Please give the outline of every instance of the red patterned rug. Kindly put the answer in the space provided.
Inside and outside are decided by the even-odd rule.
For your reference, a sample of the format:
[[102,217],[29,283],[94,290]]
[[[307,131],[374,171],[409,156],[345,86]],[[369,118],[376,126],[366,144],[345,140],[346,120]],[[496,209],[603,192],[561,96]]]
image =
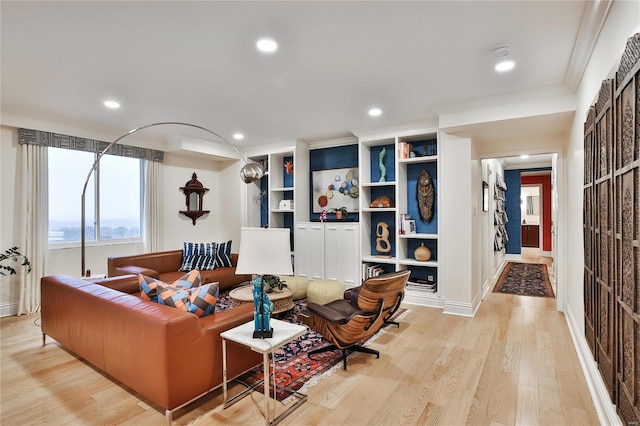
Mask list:
[[555,297],[548,275],[548,270],[546,265],[540,264],[512,262],[508,262],[505,266],[494,288],[493,292],[497,292],[518,295],[544,297]]
[[[310,359],[307,355],[311,350],[322,347],[329,344],[318,333],[309,329],[307,333],[299,338],[274,351],[274,358],[277,372],[275,379],[278,385],[276,397],[278,401],[285,401],[293,392],[283,389],[284,387],[304,393],[305,389],[317,383],[320,379],[329,375],[338,368],[342,368],[342,354],[340,350],[324,352],[314,355],[314,359]],[[249,387],[254,387],[256,392],[264,392],[262,384],[264,377],[262,364],[235,380]],[[295,302],[294,309],[280,319],[304,325],[298,318],[298,314],[306,308],[306,298]],[[408,310],[402,308],[394,315],[394,319],[398,318]],[[371,338],[374,338],[381,333],[379,333]],[[224,304],[224,296],[221,301]]]

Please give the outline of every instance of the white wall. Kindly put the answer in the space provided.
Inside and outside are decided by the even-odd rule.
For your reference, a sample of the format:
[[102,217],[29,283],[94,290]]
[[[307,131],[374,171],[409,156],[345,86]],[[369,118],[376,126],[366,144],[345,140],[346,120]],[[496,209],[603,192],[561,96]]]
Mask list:
[[[477,162],[471,140],[447,134],[441,132],[439,143],[440,195],[439,208],[440,234],[439,249],[442,253],[439,257],[439,281],[444,284],[445,303],[443,312],[457,315],[472,316],[477,308],[480,297],[479,254],[477,250],[480,232],[478,217],[473,210],[478,208],[479,193],[481,178],[479,167],[474,166]],[[466,163],[470,167],[459,167]]]

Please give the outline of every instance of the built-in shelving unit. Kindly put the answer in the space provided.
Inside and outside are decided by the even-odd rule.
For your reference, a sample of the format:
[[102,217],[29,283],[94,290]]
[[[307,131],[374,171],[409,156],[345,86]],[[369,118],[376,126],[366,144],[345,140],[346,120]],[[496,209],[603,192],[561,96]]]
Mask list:
[[501,251],[506,249],[506,245],[509,240],[509,237],[505,225],[508,221],[505,207],[507,186],[504,180],[500,174],[496,174],[494,193],[494,251]]
[[[437,130],[380,138],[361,138],[359,146],[360,184],[361,258],[363,280],[369,272],[375,274],[408,269],[412,272],[405,296],[405,302],[421,305],[443,307],[444,299],[440,294],[441,290],[438,286],[438,173],[438,139]],[[431,176],[435,193],[433,218],[428,222],[420,217],[416,192],[418,178],[423,169]],[[376,249],[376,241],[379,237],[378,226],[382,221],[388,226],[391,249],[390,253],[379,253]],[[410,215],[415,222],[416,232],[411,234],[401,234],[400,215]],[[431,251],[431,258],[427,260],[417,260],[414,256],[415,249],[423,245]],[[388,196],[394,203],[389,207],[372,207],[372,202],[381,196]],[[380,182],[380,151],[386,148],[386,158],[383,164],[386,168],[386,182]]]

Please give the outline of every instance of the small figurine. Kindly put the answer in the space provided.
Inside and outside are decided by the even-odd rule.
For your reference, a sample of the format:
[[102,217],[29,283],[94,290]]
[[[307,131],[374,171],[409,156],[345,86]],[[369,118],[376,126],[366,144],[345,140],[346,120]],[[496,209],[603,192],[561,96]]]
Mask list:
[[[254,331],[258,333],[266,333],[271,330],[270,323],[270,315],[274,307],[273,303],[265,293],[264,290],[264,284],[262,276],[258,276],[252,280],[254,303]],[[254,337],[256,336],[254,332]]]
[[384,146],[380,152],[379,157],[380,177],[379,182],[386,182],[386,167],[384,164],[386,157],[386,149]]
[[293,174],[293,164],[291,161],[287,161],[284,165],[286,172],[286,174],[290,175]]

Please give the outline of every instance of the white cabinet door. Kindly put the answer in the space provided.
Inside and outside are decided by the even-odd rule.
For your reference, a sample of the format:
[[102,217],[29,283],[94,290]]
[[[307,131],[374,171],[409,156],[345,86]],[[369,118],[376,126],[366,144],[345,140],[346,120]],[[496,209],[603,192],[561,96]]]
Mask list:
[[325,226],[325,273],[326,279],[334,279],[342,282],[348,287],[352,287],[360,285],[359,237],[359,225],[356,223],[343,224],[337,223],[327,223]]
[[295,239],[295,249],[296,275],[307,277],[310,280],[324,279],[324,255],[325,251],[324,238],[324,225],[321,223],[301,222],[296,224]]

